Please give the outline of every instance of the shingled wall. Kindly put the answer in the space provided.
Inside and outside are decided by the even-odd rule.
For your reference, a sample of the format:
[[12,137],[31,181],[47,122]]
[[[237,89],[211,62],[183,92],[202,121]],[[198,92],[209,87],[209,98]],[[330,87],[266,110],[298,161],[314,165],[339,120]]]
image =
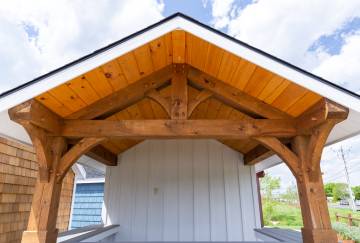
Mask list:
[[[1,137],[0,138],[0,242],[20,242],[22,233],[26,229],[31,205],[32,196],[37,174],[37,165],[36,158],[32,146],[27,145]],[[61,232],[67,230],[69,222],[74,179],[74,174],[71,170],[64,179],[60,202],[57,226]]]

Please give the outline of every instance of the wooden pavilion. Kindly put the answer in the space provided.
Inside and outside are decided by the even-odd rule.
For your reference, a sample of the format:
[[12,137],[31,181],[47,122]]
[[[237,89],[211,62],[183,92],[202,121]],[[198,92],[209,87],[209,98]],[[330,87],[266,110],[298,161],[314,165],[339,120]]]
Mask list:
[[[353,136],[360,131],[360,101],[359,96],[246,44],[225,35],[181,14],[176,14],[145,29],[1,95],[0,110],[7,112],[1,114],[1,133],[25,141],[27,134],[36,150],[39,166],[39,173],[27,230],[23,234],[23,242],[55,242],[57,237],[56,220],[62,181],[69,169],[82,155],[86,155],[107,165],[112,176],[118,164],[118,156],[139,145],[145,140],[156,141],[187,140],[199,139],[206,141],[214,139],[242,156],[237,159],[249,169],[269,158],[277,155],[289,168],[296,179],[300,198],[303,222],[302,235],[305,242],[337,242],[336,232],[332,229],[322,179],[320,164],[322,150],[325,145]],[[191,153],[195,156],[197,152],[195,145]],[[162,188],[154,187],[154,195]],[[108,217],[114,212],[107,210]],[[166,145],[158,151],[166,150]]]

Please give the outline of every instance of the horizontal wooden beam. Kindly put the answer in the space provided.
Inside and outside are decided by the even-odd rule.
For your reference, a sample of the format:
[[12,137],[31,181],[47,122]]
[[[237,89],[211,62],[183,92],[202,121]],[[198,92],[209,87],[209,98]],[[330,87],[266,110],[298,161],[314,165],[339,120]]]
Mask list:
[[139,101],[144,98],[149,91],[156,89],[164,85],[164,83],[169,82],[172,76],[172,68],[170,65],[166,67],[155,72],[150,75],[143,78],[129,85],[125,88],[117,91],[72,114],[65,118],[68,119],[83,119],[106,118],[119,111],[126,108],[131,105]]
[[244,164],[247,165],[254,165],[274,155],[275,153],[267,148],[261,145],[259,145],[257,146],[245,154],[244,155]]
[[188,79],[195,85],[213,92],[215,97],[225,103],[253,117],[258,116],[271,119],[284,119],[291,118],[291,116],[284,112],[240,90],[215,78],[196,69],[191,66],[188,73]]
[[86,153],[86,155],[95,160],[108,166],[116,166],[117,164],[117,155],[111,152],[105,148],[101,145],[98,145],[96,146]]
[[294,120],[280,119],[275,120],[263,119],[243,120],[238,121],[232,120],[124,120],[120,121],[100,120],[65,120],[62,131],[59,135],[67,137],[95,137],[141,139],[152,138],[210,138],[233,139],[245,139],[257,136],[264,136],[287,137],[295,136],[297,133]]
[[61,126],[61,118],[56,114],[40,103],[34,99],[33,99],[16,106],[13,108],[9,109],[8,113],[11,120],[23,125],[26,123],[30,123],[45,130],[45,131],[53,133],[59,133]]
[[348,117],[349,109],[334,102],[325,98],[323,98],[311,107],[297,118],[298,124],[299,129],[308,130],[313,128],[323,123],[327,120],[336,120],[336,123],[346,119]]

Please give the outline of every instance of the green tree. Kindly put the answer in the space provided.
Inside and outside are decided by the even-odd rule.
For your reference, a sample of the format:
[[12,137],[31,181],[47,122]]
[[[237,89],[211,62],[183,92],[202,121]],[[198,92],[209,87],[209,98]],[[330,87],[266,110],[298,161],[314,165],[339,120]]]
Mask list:
[[264,224],[267,225],[271,225],[272,217],[274,217],[274,208],[275,204],[273,198],[273,194],[274,190],[276,190],[280,188],[280,178],[276,178],[272,177],[269,175],[265,175],[260,181],[260,185],[262,198],[263,206],[263,214]]
[[354,196],[356,200],[360,200],[360,186],[354,186],[356,187],[352,187],[352,188],[354,195]]
[[333,191],[336,184],[337,183],[328,183],[326,184],[325,184],[324,188],[326,196],[329,197],[333,197]]
[[299,200],[298,195],[297,189],[296,185],[289,185],[291,186],[287,187],[286,192],[281,195],[282,199],[283,199],[288,203],[293,204],[297,204]]
[[342,199],[346,199],[349,198],[349,194],[347,186],[345,183],[335,183],[335,185],[333,189],[333,200],[334,202],[338,201]]
[[272,177],[270,175],[266,175],[261,179],[260,183],[261,193],[263,196],[265,198],[270,200],[273,199],[273,191],[279,189],[280,187],[280,178]]

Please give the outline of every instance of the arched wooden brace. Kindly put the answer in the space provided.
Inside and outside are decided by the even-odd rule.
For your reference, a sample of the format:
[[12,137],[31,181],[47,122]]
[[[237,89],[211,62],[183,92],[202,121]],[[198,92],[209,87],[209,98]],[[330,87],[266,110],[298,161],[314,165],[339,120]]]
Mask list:
[[160,94],[157,90],[154,89],[152,90],[146,94],[147,97],[153,100],[159,104],[162,107],[169,117],[170,117],[171,113],[171,105],[170,100],[167,99]]
[[56,171],[57,171],[57,181],[60,183],[65,176],[68,171],[75,162],[83,155],[97,145],[106,140],[107,139],[102,137],[100,138],[95,138],[89,137],[91,138],[84,138],[81,140],[65,153],[62,157]]
[[203,89],[194,99],[189,101],[188,106],[188,117],[192,117],[191,116],[193,112],[200,104],[213,96],[213,93],[210,91]]
[[268,148],[272,150],[282,159],[292,172],[296,179],[298,190],[304,227],[302,229],[302,234],[304,242],[311,243],[328,243],[337,242],[336,232],[331,228],[331,224],[320,167],[321,154],[329,133],[333,127],[338,121],[334,120],[329,120],[313,129],[312,135],[306,136],[296,136],[293,140],[291,148],[289,148],[280,142],[277,138],[271,137],[254,138],[259,142]]

